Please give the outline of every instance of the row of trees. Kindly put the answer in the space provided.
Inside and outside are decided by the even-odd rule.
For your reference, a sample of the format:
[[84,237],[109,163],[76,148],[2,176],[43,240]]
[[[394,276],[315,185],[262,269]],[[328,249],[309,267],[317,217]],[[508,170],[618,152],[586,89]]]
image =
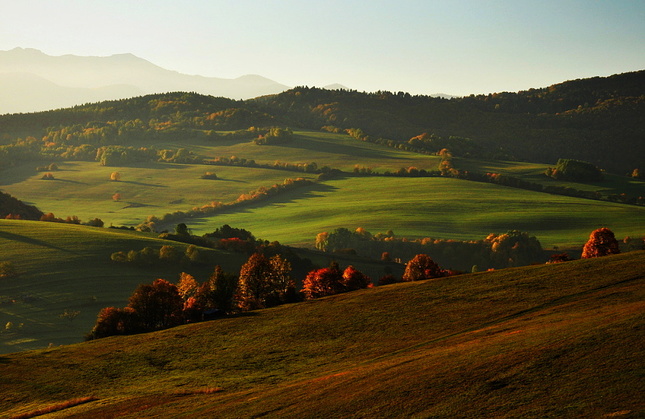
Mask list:
[[596,166],[590,163],[572,159],[559,159],[555,168],[548,167],[545,174],[550,177],[560,180],[569,180],[577,182],[597,182],[602,180],[603,176],[601,170]]
[[195,207],[187,211],[177,211],[172,213],[168,213],[160,217],[154,216],[148,216],[146,220],[136,228],[141,231],[157,231],[159,225],[166,225],[184,221],[185,219],[210,215],[218,212],[260,201],[285,191],[305,186],[311,185],[312,181],[302,178],[287,178],[280,184],[275,184],[270,187],[261,187],[254,191],[240,195],[235,201],[227,203],[216,201],[206,204],[200,207]]
[[[189,322],[200,321],[215,316],[266,308],[278,305],[342,293],[372,287],[371,279],[352,266],[342,269],[334,261],[329,267],[310,270],[302,282],[302,289],[297,293],[291,273],[292,267],[288,260],[278,254],[267,256],[261,252],[256,252],[243,264],[237,276],[223,272],[220,266],[216,266],[211,276],[200,285],[190,274],[182,273],[176,285],[159,278],[150,284],[139,285],[130,298],[127,306],[123,308],[108,307],[101,310],[94,327],[86,338],[95,339],[113,335],[138,333],[158,330]],[[427,254],[416,254],[406,265],[401,281],[417,281],[448,276],[450,272],[443,269]],[[618,244],[612,231],[605,227],[593,231],[584,247],[583,258],[599,257],[619,253]],[[390,275],[380,279],[379,285],[400,281]],[[231,227],[226,226],[214,233],[237,234]],[[567,261],[568,257],[562,256],[558,262]],[[494,246],[502,246],[502,241],[496,241]],[[253,237],[249,232],[249,239]]]
[[315,246],[320,250],[331,253],[339,252],[344,253],[355,253],[362,256],[392,260],[404,260],[412,258],[415,254],[430,254],[440,265],[464,271],[470,270],[474,264],[482,269],[529,265],[533,263],[543,263],[546,259],[546,255],[537,239],[525,232],[513,230],[503,234],[490,234],[485,238],[481,240],[462,241],[430,238],[416,239],[398,238],[391,232],[373,234],[360,227],[353,231],[344,228],[338,228],[333,231],[319,233],[316,237]]
[[279,254],[268,257],[259,251],[251,255],[237,276],[223,272],[220,266],[216,267],[212,275],[200,285],[190,274],[182,273],[176,285],[160,278],[149,284],[143,284],[138,287],[129,299],[129,303],[125,308],[108,307],[101,310],[94,327],[86,338],[93,339],[114,335],[138,333],[163,329],[188,322],[200,321],[213,316],[266,308],[288,303],[370,287],[372,280],[350,265],[341,271],[336,263],[327,268],[311,271],[304,280],[302,290],[297,293],[290,262]]

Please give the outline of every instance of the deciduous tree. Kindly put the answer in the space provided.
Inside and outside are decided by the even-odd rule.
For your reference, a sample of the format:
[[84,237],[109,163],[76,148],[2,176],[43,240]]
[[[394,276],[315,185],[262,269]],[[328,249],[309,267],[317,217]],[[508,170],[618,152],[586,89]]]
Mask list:
[[442,269],[426,254],[417,254],[414,258],[407,263],[403,276],[403,281],[413,281],[422,280],[446,276],[446,272]]
[[157,330],[174,326],[181,324],[182,320],[183,301],[176,286],[162,279],[157,279],[151,284],[143,284],[138,287],[130,298],[128,307],[136,311],[139,320],[143,329],[147,331]]
[[290,277],[291,266],[288,262],[277,255],[268,260],[262,253],[254,253],[241,268],[236,296],[239,307],[245,310],[250,310],[269,307],[284,302],[290,288],[293,288],[293,282]]
[[308,273],[303,283],[303,289],[302,291],[307,299],[312,299],[343,292],[344,288],[342,274],[338,268],[334,266],[315,270]]
[[620,252],[619,246],[614,234],[610,229],[604,227],[595,230],[591,233],[589,239],[583,247],[582,258],[592,258],[621,253]]
[[345,291],[351,291],[370,287],[372,284],[371,279],[356,269],[350,264],[343,272],[342,276],[343,280],[342,283]]

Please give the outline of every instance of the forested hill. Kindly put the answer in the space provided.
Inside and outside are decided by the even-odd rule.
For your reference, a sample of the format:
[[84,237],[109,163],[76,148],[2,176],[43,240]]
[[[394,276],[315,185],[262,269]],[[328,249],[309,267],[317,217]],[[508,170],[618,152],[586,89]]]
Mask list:
[[554,164],[560,157],[589,161],[608,171],[624,174],[636,168],[645,169],[645,70],[606,77],[599,77],[565,82],[548,87],[513,93],[500,93],[449,99],[388,92],[365,93],[354,91],[298,87],[282,93],[244,101],[238,101],[189,93],[175,93],[152,95],[130,99],[104,102],[42,113],[0,116],[0,136],[6,145],[19,137],[31,136],[40,139],[53,130],[91,123],[91,129],[100,128],[100,123],[115,122],[112,127],[118,130],[152,130],[169,134],[190,130],[208,136],[208,131],[246,129],[250,127],[283,126],[340,131],[350,129],[356,138],[395,145],[405,143],[431,152],[447,146],[454,154],[479,158],[499,158],[523,160]]

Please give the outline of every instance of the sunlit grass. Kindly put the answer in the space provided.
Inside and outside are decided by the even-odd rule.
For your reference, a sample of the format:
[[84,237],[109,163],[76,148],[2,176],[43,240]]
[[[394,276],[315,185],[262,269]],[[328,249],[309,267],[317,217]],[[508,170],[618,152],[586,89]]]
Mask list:
[[[341,227],[352,229],[362,227],[373,233],[384,232],[390,229],[399,237],[419,238],[426,237],[463,240],[481,240],[491,233],[503,233],[515,229],[528,232],[537,237],[545,248],[577,246],[581,248],[592,230],[604,226],[610,227],[619,239],[629,235],[638,237],[645,232],[645,208],[540,193],[488,184],[441,178],[408,178],[371,177],[367,178],[351,178],[328,181],[305,190],[299,189],[254,206],[233,212],[219,214],[214,217],[218,222],[241,225],[262,237],[270,237],[281,242],[302,245],[313,245],[317,233]],[[209,218],[202,220],[190,220],[191,227],[198,232],[206,232],[213,223]]]
[[[60,401],[92,395],[103,403],[74,408],[81,417],[96,417],[109,411],[127,417],[189,414],[210,417],[247,417],[266,414],[283,417],[357,416],[370,417],[412,416],[549,417],[599,417],[619,411],[642,413],[642,398],[639,394],[639,376],[633,372],[642,366],[642,347],[638,330],[642,327],[644,252],[556,265],[518,268],[381,287],[251,313],[252,315],[184,326],[146,335],[108,338],[83,344],[0,357],[5,381],[0,383],[0,408],[11,412],[37,400],[44,406]],[[210,387],[222,390],[201,393]]]

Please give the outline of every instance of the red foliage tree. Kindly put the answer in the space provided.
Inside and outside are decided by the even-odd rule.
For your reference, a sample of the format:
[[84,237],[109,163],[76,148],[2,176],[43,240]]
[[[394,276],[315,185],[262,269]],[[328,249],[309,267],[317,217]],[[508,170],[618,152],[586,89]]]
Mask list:
[[303,287],[302,291],[307,299],[319,298],[323,296],[336,294],[344,291],[344,289],[342,273],[335,267],[329,267],[311,271],[307,275],[303,283]]
[[342,283],[345,291],[351,291],[370,287],[372,284],[371,279],[350,265],[343,272],[342,276],[343,280]]
[[589,239],[583,247],[582,258],[592,258],[621,253],[620,252],[619,246],[614,234],[610,229],[604,227],[594,230],[590,235]]
[[446,271],[442,270],[427,254],[418,254],[407,263],[402,279],[405,281],[413,281],[422,280],[446,276]]

